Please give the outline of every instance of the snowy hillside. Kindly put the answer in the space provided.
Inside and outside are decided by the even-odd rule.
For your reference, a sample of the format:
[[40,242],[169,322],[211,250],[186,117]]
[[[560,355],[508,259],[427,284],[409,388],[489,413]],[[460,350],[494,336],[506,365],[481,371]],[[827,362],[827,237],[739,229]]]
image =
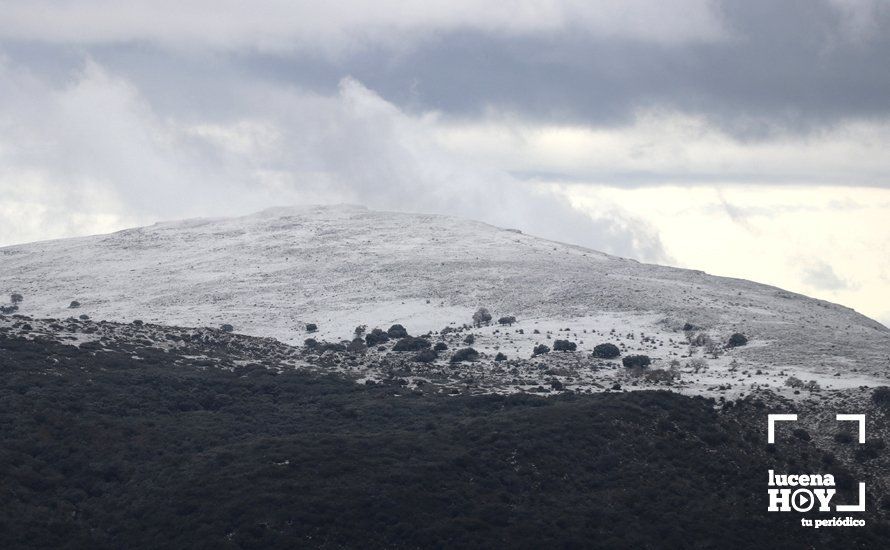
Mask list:
[[[565,337],[578,343],[579,352],[588,352],[598,343],[613,341],[627,351],[645,353],[664,366],[705,352],[690,349],[683,328],[687,323],[719,343],[738,331],[750,338],[748,345],[710,359],[712,372],[746,372],[747,382],[771,383],[767,375],[788,368],[832,385],[886,382],[890,364],[890,330],[848,308],[747,281],[710,276],[700,272],[644,264],[471,221],[450,217],[373,211],[345,206],[272,209],[241,218],[173,221],[110,234],[0,248],[0,292],[24,294],[19,312],[30,316],[60,318],[87,314],[91,319],[128,322],[133,320],[190,327],[233,325],[235,332],[278,339],[292,345],[303,344],[306,323],[317,323],[314,339],[336,341],[352,338],[355,326],[382,327],[401,322],[414,335],[470,323],[473,310],[484,305],[494,317],[515,316],[518,322],[507,329],[496,325],[473,329],[479,351],[503,351],[509,357],[530,357],[534,345]],[[75,299],[81,307],[68,308]]]

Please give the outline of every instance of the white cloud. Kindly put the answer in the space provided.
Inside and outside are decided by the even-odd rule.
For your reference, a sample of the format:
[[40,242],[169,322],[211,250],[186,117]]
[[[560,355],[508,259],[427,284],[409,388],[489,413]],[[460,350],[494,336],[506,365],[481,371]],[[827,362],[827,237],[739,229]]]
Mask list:
[[657,237],[643,223],[631,223],[614,214],[594,218],[572,209],[564,198],[526,183],[517,182],[496,167],[482,166],[444,150],[433,137],[437,116],[409,116],[357,82],[347,78],[332,96],[258,84],[239,89],[239,117],[232,119],[202,119],[195,112],[186,120],[159,116],[133,86],[90,61],[73,81],[55,86],[30,77],[26,72],[6,66],[0,73],[0,90],[10,99],[0,105],[0,224],[7,229],[0,236],[0,244],[116,229],[122,226],[187,216],[239,214],[282,204],[355,202],[378,208],[455,214],[521,229],[551,238],[580,242],[606,251],[653,260],[664,259]]
[[874,318],[886,320],[890,307],[888,285],[890,270],[890,234],[887,230],[887,221],[890,217],[890,189],[821,186],[771,187],[745,185],[697,186],[668,186],[632,189],[597,186],[551,184],[568,196],[576,207],[592,213],[616,209],[628,216],[646,219],[657,231],[667,252],[676,266],[706,270],[712,274],[745,278],[843,304]]

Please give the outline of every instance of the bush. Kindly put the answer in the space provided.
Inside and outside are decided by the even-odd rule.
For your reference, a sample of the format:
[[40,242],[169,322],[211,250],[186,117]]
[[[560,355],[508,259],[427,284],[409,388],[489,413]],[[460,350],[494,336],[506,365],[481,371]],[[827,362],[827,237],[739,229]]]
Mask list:
[[649,356],[643,355],[629,355],[631,356],[626,356],[622,359],[622,363],[624,367],[629,368],[643,368],[647,367],[651,364],[651,360]]
[[498,319],[498,323],[501,325],[511,325],[516,322],[516,317],[514,316],[505,316]]
[[393,324],[387,331],[388,336],[392,338],[404,338],[408,336],[407,330],[400,324]]
[[872,393],[872,400],[875,405],[882,408],[890,408],[890,387],[883,386],[874,389]]
[[383,343],[387,342],[390,338],[388,334],[379,328],[374,328],[370,333],[366,334],[365,339],[368,346],[376,346]]
[[79,319],[83,320],[85,321],[90,319],[89,315],[85,314],[81,314],[80,316],[79,314]]
[[645,376],[646,381],[654,383],[670,383],[678,376],[677,373],[663,369],[654,369],[647,372]]
[[362,338],[356,336],[350,343],[347,347],[347,352],[357,354],[364,354],[367,350],[367,346]]
[[464,338],[463,342],[468,345],[471,346],[475,343],[475,337],[473,334],[469,334]]
[[612,359],[616,358],[620,356],[620,352],[619,348],[615,345],[610,343],[603,343],[605,344],[600,344],[594,347],[593,356],[597,358],[608,359]]
[[473,315],[472,317],[475,325],[478,326],[489,323],[491,321],[492,317],[488,310],[484,307],[480,307]]
[[504,361],[508,358],[507,357],[504,353],[500,352],[498,352],[495,357],[494,359],[496,362],[500,362]]
[[457,350],[452,356],[450,360],[451,363],[456,363],[466,361],[477,361],[479,357],[479,353],[474,349],[470,347]]
[[234,328],[233,325],[229,324],[223,324],[219,327],[221,331],[229,333],[233,332]]
[[316,349],[318,346],[318,341],[313,338],[308,338],[304,340],[304,346],[308,349]]
[[735,333],[730,336],[727,345],[729,347],[737,347],[747,345],[748,341],[747,337],[740,333]]
[[23,295],[19,293],[12,293],[10,296],[10,300],[12,304],[17,304],[22,302],[23,300]]
[[315,323],[306,323],[305,328],[306,332],[313,332],[317,331],[318,327]]
[[435,361],[438,357],[438,353],[432,349],[427,348],[420,351],[413,357],[414,361],[425,363],[430,363]]
[[550,348],[543,344],[542,344],[535,346],[533,349],[533,356],[541,355],[546,354],[550,352]]
[[428,340],[418,337],[413,337],[407,336],[398,341],[393,348],[393,351],[399,352],[418,351],[424,349],[430,348],[431,344]]
[[81,305],[79,301],[75,300],[73,301],[71,301],[68,307],[72,309],[77,308],[79,308]]
[[441,351],[447,350],[448,348],[447,344],[444,342],[438,342],[434,345],[433,349],[438,352]]
[[7,315],[12,314],[19,310],[17,305],[11,305],[9,306],[0,306],[0,314],[2,314]]
[[343,343],[338,343],[324,342],[319,345],[318,350],[322,353],[327,351],[336,352],[346,352],[346,347]]
[[801,388],[804,386],[804,382],[798,378],[794,376],[790,376],[785,380],[784,385],[797,389],[797,388]]
[[563,352],[572,351],[576,351],[577,347],[576,343],[566,340],[555,340],[553,347],[554,351],[565,351]]

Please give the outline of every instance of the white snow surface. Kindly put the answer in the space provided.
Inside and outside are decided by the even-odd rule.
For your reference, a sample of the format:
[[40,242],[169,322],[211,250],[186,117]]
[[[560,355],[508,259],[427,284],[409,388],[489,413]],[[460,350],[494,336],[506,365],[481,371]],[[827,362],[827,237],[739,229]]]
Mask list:
[[[682,326],[690,322],[720,342],[736,331],[746,335],[751,343],[713,360],[709,373],[735,358],[747,369],[799,372],[832,385],[886,383],[890,372],[890,330],[846,307],[749,281],[711,276],[702,272],[645,264],[456,217],[372,211],[354,206],[275,208],[244,217],[166,222],[104,235],[41,242],[0,248],[0,291],[23,293],[20,313],[36,317],[64,318],[85,313],[95,320],[146,322],[194,327],[232,324],[238,333],[273,338],[296,346],[308,337],[306,322],[319,325],[312,338],[335,341],[352,338],[355,326],[382,327],[401,322],[414,335],[471,322],[472,311],[484,305],[494,317],[516,315],[508,340],[491,336],[503,327],[480,327],[475,347],[484,353],[500,349],[510,356],[530,357],[532,346],[559,337],[558,329],[569,328],[582,353],[618,334],[628,352],[648,353],[656,362],[689,357]],[[82,305],[75,310],[68,307],[73,299]],[[653,340],[644,345],[640,333]]]

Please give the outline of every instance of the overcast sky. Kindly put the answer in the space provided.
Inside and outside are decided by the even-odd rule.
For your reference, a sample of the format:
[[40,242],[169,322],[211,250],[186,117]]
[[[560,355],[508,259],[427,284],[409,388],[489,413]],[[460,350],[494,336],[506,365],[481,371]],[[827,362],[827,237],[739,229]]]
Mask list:
[[757,280],[841,303],[890,324],[890,2],[879,0],[484,1],[344,2],[165,0],[2,0],[0,8],[0,245],[110,231],[165,219],[207,215],[233,215],[284,204],[351,202],[378,208],[458,214],[634,258]]

